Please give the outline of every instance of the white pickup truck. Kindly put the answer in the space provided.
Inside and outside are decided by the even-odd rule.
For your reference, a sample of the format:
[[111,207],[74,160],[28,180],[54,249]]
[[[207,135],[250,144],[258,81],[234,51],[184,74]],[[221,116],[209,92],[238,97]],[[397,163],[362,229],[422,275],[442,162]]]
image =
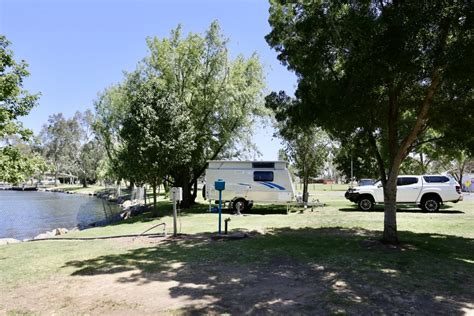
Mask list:
[[[441,175],[425,175],[421,176],[407,175],[397,177],[397,203],[404,204],[417,204],[422,210],[431,212],[438,211],[441,205],[445,202],[459,202],[462,198],[461,187],[453,177]],[[375,204],[384,204],[384,197],[382,183],[379,181],[372,185],[360,186],[348,189],[344,196],[349,200],[358,204],[359,209],[366,211],[372,210]]]

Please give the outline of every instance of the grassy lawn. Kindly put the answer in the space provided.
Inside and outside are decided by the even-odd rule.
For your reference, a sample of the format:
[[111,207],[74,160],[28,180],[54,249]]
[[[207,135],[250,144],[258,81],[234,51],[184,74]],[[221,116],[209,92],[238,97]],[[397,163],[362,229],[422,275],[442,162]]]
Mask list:
[[[202,204],[180,212],[179,228],[184,235],[177,239],[150,238],[79,241],[43,241],[0,246],[0,287],[3,298],[0,302],[0,313],[86,313],[98,314],[106,312],[128,313],[132,312],[186,314],[191,312],[240,314],[245,313],[365,314],[370,313],[428,314],[461,314],[474,311],[474,199],[447,205],[439,213],[426,213],[414,208],[401,209],[398,214],[398,227],[402,243],[401,247],[388,247],[377,242],[383,226],[383,211],[380,207],[372,212],[361,212],[343,198],[343,192],[323,186],[312,188],[312,195],[328,205],[323,208],[308,209],[292,208],[287,215],[285,207],[259,205],[243,217],[224,214],[223,218],[231,217],[230,230],[250,232],[251,238],[235,241],[210,241],[209,234],[217,231],[217,214],[207,213],[208,205]],[[117,224],[73,233],[68,236],[103,236],[140,233],[161,221],[167,224],[168,232],[172,232],[171,204],[161,199],[159,206],[161,217],[153,219],[147,214]],[[153,294],[156,300],[144,299]],[[47,300],[52,296],[57,298],[53,301]]]

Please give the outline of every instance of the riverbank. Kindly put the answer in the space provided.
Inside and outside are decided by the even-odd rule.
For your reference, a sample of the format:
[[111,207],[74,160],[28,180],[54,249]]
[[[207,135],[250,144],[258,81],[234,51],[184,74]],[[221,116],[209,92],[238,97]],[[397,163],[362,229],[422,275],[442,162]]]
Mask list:
[[[403,209],[398,212],[398,226],[402,243],[399,247],[387,247],[377,242],[383,226],[383,210],[378,208],[372,212],[360,212],[338,192],[314,192],[327,207],[303,211],[295,209],[287,215],[285,207],[256,205],[250,216],[234,216],[226,214],[232,231],[249,231],[253,237],[237,241],[212,241],[209,235],[217,230],[217,215],[207,213],[207,205],[200,204],[188,210],[182,210],[179,220],[181,236],[177,238],[149,237],[78,241],[41,241],[0,246],[0,286],[3,290],[0,313],[67,314],[132,314],[183,314],[194,313],[215,314],[290,313],[333,314],[337,313],[356,314],[384,313],[389,314],[462,314],[474,312],[474,250],[474,203],[473,199],[446,206],[438,213],[425,213],[415,208]],[[151,218],[149,213],[107,226],[69,233],[70,237],[91,237],[138,234],[163,221],[172,233],[171,202],[159,202],[160,218]]]
[[40,240],[47,239],[58,236],[63,236],[71,232],[77,231],[80,230],[76,227],[68,229],[69,228],[56,228],[50,231],[48,231],[41,233],[34,237],[30,239],[18,240],[20,239],[10,238],[0,238],[0,245],[5,245],[24,242],[29,241],[36,240]]
[[55,186],[40,188],[40,190],[41,190],[49,192],[57,192],[71,194],[80,194],[85,195],[94,196],[98,193],[107,189],[108,188],[104,186],[100,186],[90,185],[84,188],[82,185],[57,185],[59,186]]
[[118,220],[118,216],[121,212],[120,206],[115,203],[110,203],[93,196],[78,194],[69,194],[53,192],[29,191],[22,192],[16,191],[0,191],[0,238],[14,238],[20,240],[28,240],[58,228],[65,228],[69,230],[76,228],[76,227],[81,229],[103,225]]
[[[0,245],[32,240],[48,238],[59,235],[63,235],[72,230],[82,230],[94,227],[103,226],[123,220],[123,219],[138,215],[148,210],[148,206],[141,204],[136,201],[127,200],[130,195],[121,196],[117,198],[110,190],[102,187],[89,187],[85,188],[76,186],[57,186],[59,187],[42,188],[38,190],[39,195],[28,191],[15,193],[11,191],[11,198],[15,198],[20,201],[22,205],[28,205],[28,200],[34,197],[44,201],[49,204],[45,208],[40,206],[42,215],[49,212],[49,207],[54,207],[54,203],[47,202],[51,199],[43,194],[57,194],[64,195],[65,199],[70,200],[70,195],[91,198],[99,200],[103,200],[106,204],[101,203],[99,213],[103,213],[104,217],[95,221],[81,222],[76,225],[52,227],[49,224],[49,229],[40,231],[34,235],[19,239],[11,235],[5,235],[5,229],[0,236]],[[77,218],[82,217],[78,212],[88,213],[88,208],[81,206],[77,211]],[[10,207],[10,212],[5,213],[12,218],[14,224],[18,219],[12,216],[15,210]],[[59,217],[64,216],[60,210],[55,213],[55,217]],[[58,195],[52,195],[59,203],[63,198],[57,199]],[[1,225],[2,220],[0,217],[0,229]],[[56,218],[50,218],[54,222]],[[2,200],[2,196],[0,196],[0,203]],[[63,206],[69,208],[68,204]],[[123,193],[128,193],[124,189]],[[0,214],[2,213],[2,209],[0,209]],[[111,205],[114,206],[112,211]],[[84,200],[85,202],[90,200]]]

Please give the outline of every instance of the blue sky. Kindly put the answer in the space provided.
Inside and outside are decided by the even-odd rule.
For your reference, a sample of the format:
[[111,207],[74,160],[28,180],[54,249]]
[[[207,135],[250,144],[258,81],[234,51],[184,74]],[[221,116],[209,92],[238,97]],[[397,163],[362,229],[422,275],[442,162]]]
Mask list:
[[[41,92],[42,96],[37,107],[23,121],[26,126],[38,132],[50,114],[61,112],[70,117],[76,111],[91,108],[98,92],[110,85],[122,80],[124,71],[129,71],[135,68],[137,62],[147,54],[145,38],[149,36],[167,37],[171,29],[182,23],[184,32],[204,32],[213,20],[218,20],[225,35],[230,39],[229,48],[233,56],[242,53],[247,56],[254,52],[258,54],[265,69],[268,90],[285,90],[292,94],[296,81],[295,76],[277,61],[276,54],[265,42],[264,37],[270,30],[268,23],[268,2],[263,0],[105,0],[0,0],[0,32],[10,40],[17,60],[24,59],[28,62],[31,75],[25,82],[25,87],[31,92]],[[254,140],[263,155],[261,159],[276,159],[280,145],[278,140],[272,138],[273,130],[269,127],[261,127],[256,129]]]

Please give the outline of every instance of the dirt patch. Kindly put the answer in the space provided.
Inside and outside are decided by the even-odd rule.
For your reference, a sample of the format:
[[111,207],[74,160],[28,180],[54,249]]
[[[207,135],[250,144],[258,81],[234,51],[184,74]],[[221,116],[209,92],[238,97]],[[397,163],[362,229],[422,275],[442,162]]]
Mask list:
[[131,279],[137,271],[126,271],[111,274],[62,278],[57,278],[44,282],[40,285],[24,286],[6,294],[3,298],[3,308],[7,311],[12,310],[45,314],[128,314],[134,313],[151,314],[158,312],[163,312],[170,309],[177,309],[187,305],[186,299],[174,299],[169,295],[170,289],[176,286],[178,282],[169,281],[144,283],[138,282],[120,282],[119,279]]
[[[3,311],[30,312],[44,314],[114,314],[118,315],[141,314],[192,314],[196,313],[215,314],[225,313],[238,314],[257,314],[268,313],[285,314],[297,312],[304,314],[348,313],[364,314],[376,311],[388,313],[417,314],[421,312],[429,314],[439,312],[454,314],[459,312],[449,297],[441,297],[435,305],[430,298],[389,288],[359,284],[355,287],[350,279],[350,273],[339,273],[319,265],[301,265],[290,259],[275,258],[273,263],[264,267],[260,266],[243,268],[224,265],[212,265],[198,264],[186,267],[179,264],[172,264],[168,270],[160,273],[146,273],[136,270],[52,279],[40,284],[20,287],[2,297]],[[472,310],[473,306],[465,303],[466,311]]]

